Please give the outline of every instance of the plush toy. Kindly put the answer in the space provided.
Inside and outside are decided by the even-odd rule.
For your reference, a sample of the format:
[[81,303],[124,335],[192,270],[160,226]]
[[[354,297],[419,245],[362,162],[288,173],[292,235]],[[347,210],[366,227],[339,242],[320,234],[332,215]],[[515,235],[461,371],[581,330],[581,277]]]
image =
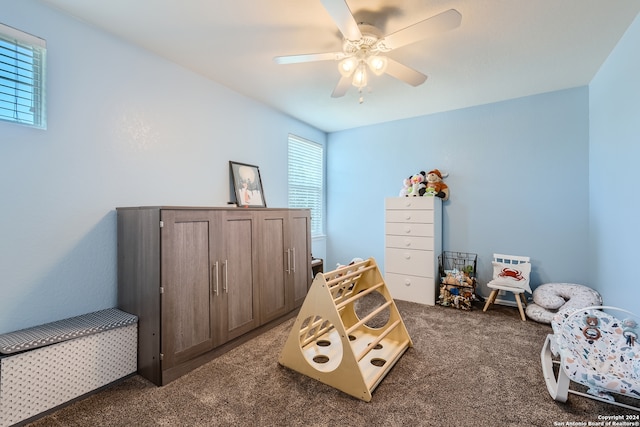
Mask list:
[[451,295],[449,291],[447,286],[443,285],[441,285],[440,290],[439,300],[439,304],[443,306],[449,306],[450,304],[450,299]]
[[409,177],[404,179],[402,183],[403,185],[402,189],[400,191],[399,196],[402,197],[408,197],[410,192],[412,191],[411,182],[411,177]]
[[426,174],[426,190],[436,196],[442,198],[443,202],[449,199],[449,190],[447,185],[442,180],[443,177],[441,172],[437,169],[434,169]]
[[350,266],[357,263],[365,261],[361,258],[357,257],[355,258],[354,258],[346,265],[339,263],[336,264],[336,269],[339,269],[348,266]]
[[473,279],[469,277],[469,274],[464,271],[459,270],[455,269],[453,270],[449,270],[445,271],[446,275],[442,280],[442,284],[443,283],[447,285],[460,286],[473,286]]
[[412,187],[412,196],[416,197],[423,196],[425,192],[426,186],[425,181],[426,183],[426,175],[424,171],[422,171],[417,174],[413,175],[411,179]]

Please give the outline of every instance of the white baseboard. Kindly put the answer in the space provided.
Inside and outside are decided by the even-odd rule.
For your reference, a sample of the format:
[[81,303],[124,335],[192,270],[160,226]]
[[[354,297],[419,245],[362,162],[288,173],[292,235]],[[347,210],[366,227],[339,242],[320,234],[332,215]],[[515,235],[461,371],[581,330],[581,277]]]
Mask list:
[[517,303],[513,300],[496,299],[494,302],[494,304],[509,306],[513,307],[517,307]]

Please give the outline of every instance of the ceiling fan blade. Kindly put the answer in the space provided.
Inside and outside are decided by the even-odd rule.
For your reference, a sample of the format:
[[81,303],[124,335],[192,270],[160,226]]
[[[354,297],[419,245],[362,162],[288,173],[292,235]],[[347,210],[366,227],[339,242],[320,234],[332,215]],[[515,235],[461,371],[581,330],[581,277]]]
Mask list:
[[390,58],[387,58],[388,64],[387,63],[386,73],[395,78],[409,84],[413,86],[417,86],[425,82],[427,78],[427,76]]
[[451,9],[388,35],[383,38],[382,42],[385,48],[389,50],[395,49],[427,38],[434,35],[456,28],[460,25],[462,17],[460,13],[455,9]]
[[307,54],[286,56],[282,56],[274,57],[274,61],[279,64],[289,64],[309,62],[329,60],[339,60],[343,59],[346,55],[342,52],[328,52],[330,53]]
[[345,0],[320,0],[324,7],[330,15],[338,28],[345,38],[353,41],[362,39],[362,35],[356,21],[353,16]]
[[331,97],[336,98],[338,98],[344,96],[350,87],[351,85],[351,80],[352,80],[350,76],[342,76],[332,93]]

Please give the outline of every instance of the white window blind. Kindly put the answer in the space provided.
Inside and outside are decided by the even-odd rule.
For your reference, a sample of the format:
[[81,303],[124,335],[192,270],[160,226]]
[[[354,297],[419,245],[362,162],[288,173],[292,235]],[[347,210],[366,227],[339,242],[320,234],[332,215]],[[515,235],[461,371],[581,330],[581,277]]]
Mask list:
[[288,144],[288,182],[289,186],[288,203],[290,208],[309,208],[311,212],[311,236],[323,235],[323,164],[324,158],[322,145],[304,139],[293,135],[289,135]]
[[0,23],[0,120],[14,122],[44,129],[46,125],[45,102],[45,72],[46,42],[42,39],[20,31]]

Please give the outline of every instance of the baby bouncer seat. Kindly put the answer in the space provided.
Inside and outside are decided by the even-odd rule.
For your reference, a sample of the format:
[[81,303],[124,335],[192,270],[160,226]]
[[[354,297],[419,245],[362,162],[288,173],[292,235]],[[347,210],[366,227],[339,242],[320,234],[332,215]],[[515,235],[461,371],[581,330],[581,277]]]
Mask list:
[[[544,378],[550,395],[557,401],[566,402],[570,393],[612,404],[636,411],[640,411],[640,344],[638,341],[639,318],[632,313],[619,308],[604,306],[594,306],[580,309],[576,311],[557,314],[552,321],[553,334],[547,336],[541,352],[541,361]],[[588,387],[586,394],[570,387],[572,382]],[[615,400],[614,394],[628,397],[629,405]],[[554,370],[553,364],[560,365]]]

